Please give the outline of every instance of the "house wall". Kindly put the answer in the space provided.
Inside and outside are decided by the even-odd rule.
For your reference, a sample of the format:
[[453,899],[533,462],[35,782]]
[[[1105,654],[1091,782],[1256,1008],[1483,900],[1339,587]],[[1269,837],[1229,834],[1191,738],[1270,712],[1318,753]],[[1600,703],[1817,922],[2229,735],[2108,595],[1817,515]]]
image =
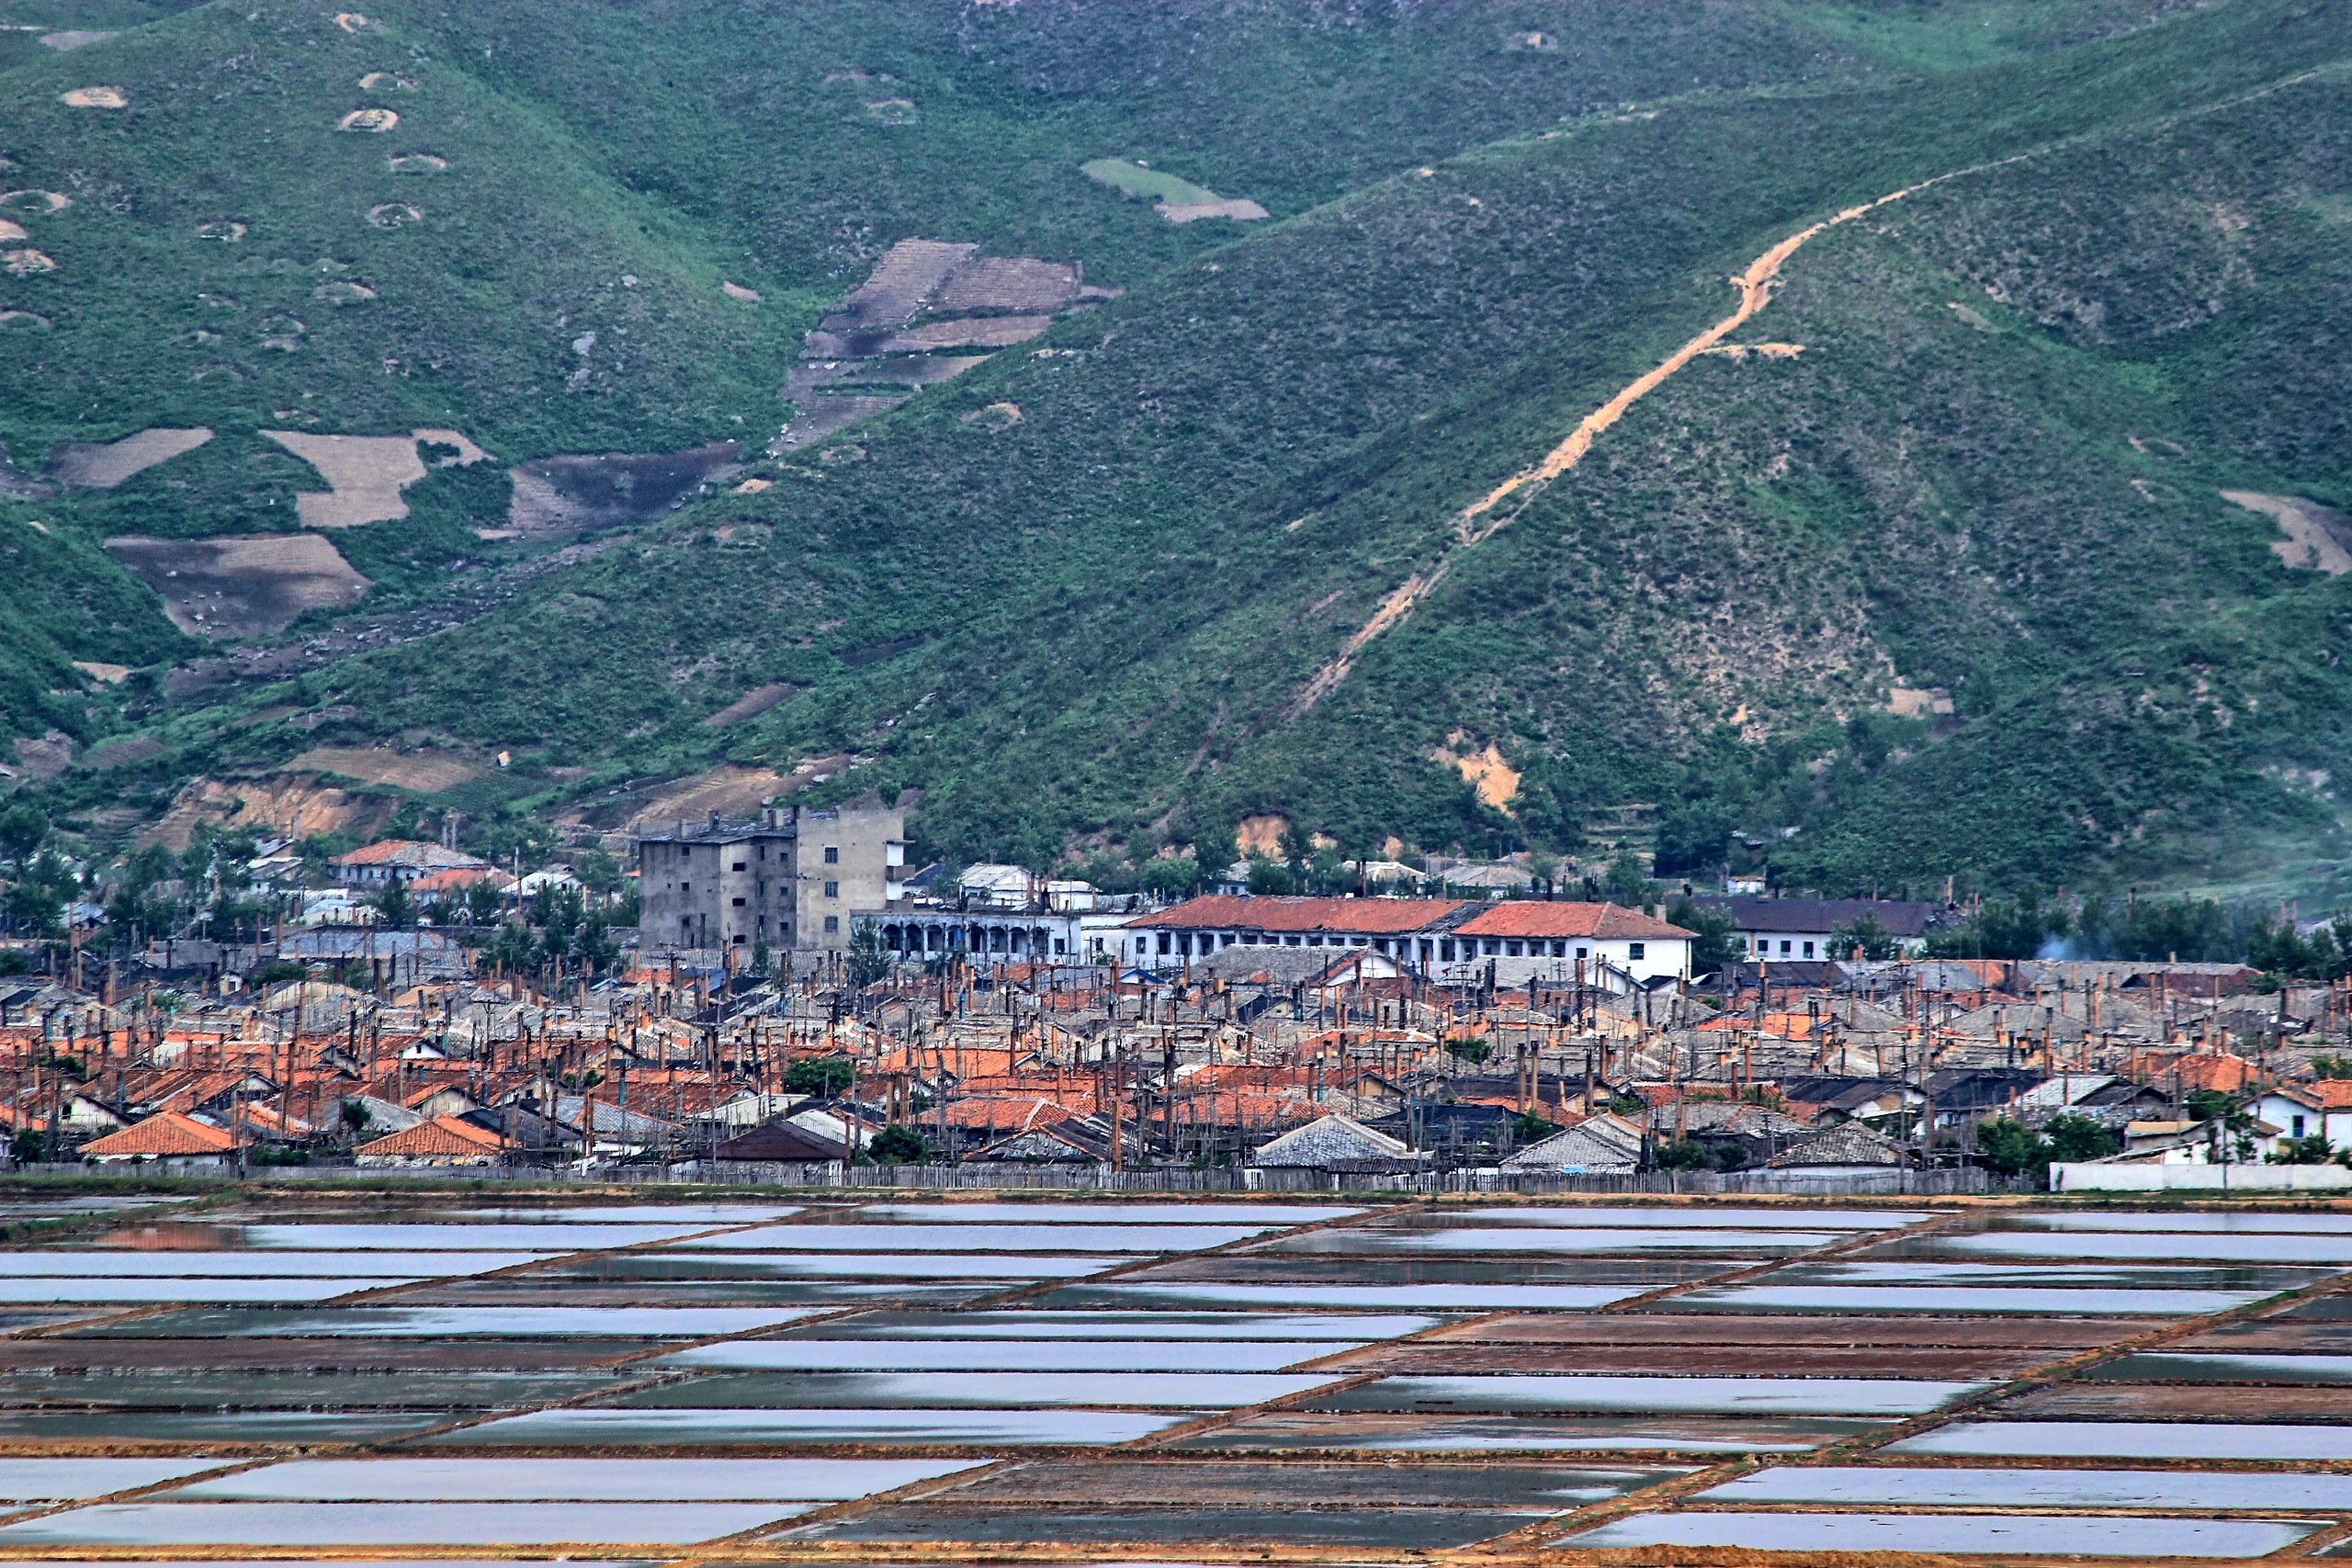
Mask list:
[[772,811],[760,825],[731,832],[694,829],[638,838],[641,941],[648,953],[669,947],[749,949],[762,943],[777,952],[846,951],[851,939],[853,909],[886,908],[898,901],[904,857],[903,814],[895,808],[825,810],[797,808],[788,813]]
[[1532,980],[1565,986],[1576,983],[1577,960],[1583,960],[1588,981],[1596,979],[1603,964],[1624,970],[1639,980],[1688,976],[1690,946],[1688,939],[1540,939],[1474,938],[1440,934],[1376,935],[1342,932],[1287,934],[1229,930],[1183,930],[1158,927],[1128,931],[1125,946],[1126,962],[1146,968],[1170,968],[1228,947],[1258,945],[1308,949],[1367,948],[1395,959],[1414,972],[1440,980],[1482,980],[1491,962],[1498,985],[1518,987]]

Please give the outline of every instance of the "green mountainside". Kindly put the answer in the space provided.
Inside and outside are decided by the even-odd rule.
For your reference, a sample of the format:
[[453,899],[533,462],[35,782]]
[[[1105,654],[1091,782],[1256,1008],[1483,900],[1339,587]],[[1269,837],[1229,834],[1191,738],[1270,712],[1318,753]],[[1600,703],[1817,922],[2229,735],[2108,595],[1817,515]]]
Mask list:
[[[54,727],[114,761],[43,784],[59,811],[153,817],[189,778],[253,778],[322,743],[509,754],[513,766],[440,798],[475,814],[560,808],[651,777],[835,758],[824,792],[918,791],[925,844],[958,857],[1224,853],[1241,818],[1273,812],[1348,845],[1597,847],[1595,823],[1642,818],[1668,873],[1760,852],[1792,886],[2147,881],[2336,892],[2350,564],[2329,509],[2352,505],[2349,17],[2327,4],[1880,4],[1297,6],[533,5],[463,10],[387,5],[355,27],[309,6],[198,7],[53,58],[0,55],[6,183],[71,196],[69,209],[18,218],[56,269],[0,279],[0,307],[44,319],[9,330],[0,431],[27,476],[55,444],[203,423],[216,440],[112,490],[0,499],[0,539],[35,570],[1,581],[0,701],[19,735]],[[493,468],[441,469],[408,491],[412,516],[336,535],[382,606],[474,594],[446,631],[225,684],[164,678],[198,652],[96,541],[289,530],[309,468],[256,433],[284,426],[366,435],[451,426],[509,461],[741,440],[751,480],[560,558],[474,537],[503,504]],[[919,236],[1078,263],[1119,296],[819,446],[763,457],[802,333],[896,242]],[[1725,279],[1812,224],[1907,189],[1787,254],[1759,311],[1627,406],[1573,469],[1487,514],[1505,525],[1466,545],[1457,517],[1740,302]],[[1272,217],[1175,224],[1080,170],[1099,157],[1139,161]],[[1416,573],[1436,581],[1312,703],[1301,694]],[[76,679],[70,659],[140,666],[119,686]],[[69,108],[58,95],[103,82],[125,108]],[[1486,801],[1464,780],[1469,759],[1518,783]],[[401,116],[390,131],[334,129],[370,107]]]

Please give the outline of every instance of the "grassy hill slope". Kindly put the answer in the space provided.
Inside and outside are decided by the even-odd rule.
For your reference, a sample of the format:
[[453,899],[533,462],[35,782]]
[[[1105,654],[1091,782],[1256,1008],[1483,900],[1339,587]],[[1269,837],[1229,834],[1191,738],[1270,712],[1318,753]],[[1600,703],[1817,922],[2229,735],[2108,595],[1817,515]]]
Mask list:
[[[580,242],[599,268],[652,248],[639,285],[720,367],[707,382],[684,349],[574,403],[525,399],[546,329],[492,310],[429,401],[368,377],[349,396],[396,424],[465,407],[522,443],[644,440],[749,406],[776,328],[910,231],[1080,259],[1128,294],[819,451],[763,467],[770,490],[708,500],[460,629],[214,706],[164,710],[153,760],[62,786],[67,800],[276,765],[306,744],[403,737],[516,752],[512,788],[578,796],[628,775],[853,752],[845,787],[922,788],[924,836],[964,855],[1216,841],[1242,814],[1277,809],[1348,842],[1577,841],[1598,810],[1655,802],[1665,866],[1705,864],[1744,833],[1808,881],[2188,874],[2222,830],[2312,852],[2334,843],[2342,583],[2279,562],[2267,519],[2218,499],[2222,488],[2346,502],[2340,122],[2352,29],[2332,6],[2230,0],[2192,6],[1690,6],[1640,29],[1559,26],[1562,47],[1518,46],[1467,6],[1300,23],[1293,7],[1167,8],[1119,50],[1092,6],[669,8],[632,54],[633,11],[389,13],[418,71],[517,147],[535,136],[608,224]],[[1793,357],[1703,357],[1669,380],[1491,541],[1449,554],[1454,514],[1732,305],[1723,280],[1781,239],[1855,202],[1972,169],[1811,243],[1737,342],[1802,344]],[[1079,153],[1143,156],[1287,219],[1250,231],[1177,229],[1074,174]],[[1295,697],[1399,582],[1445,556],[1445,581],[1309,713]],[[1481,804],[1436,752],[1494,746],[1523,777],[1508,816]],[[363,336],[383,301],[469,278],[460,248],[334,318]],[[1885,712],[1892,688],[1949,690],[1957,711],[1940,723]],[[240,727],[241,714],[295,702],[334,716],[315,730]],[[775,682],[790,699],[722,729],[704,719]],[[719,276],[757,283],[779,308],[729,316]],[[635,423],[634,406],[691,383],[701,401]],[[318,363],[346,378],[377,345],[356,336]],[[486,291],[527,271],[485,238]],[[1619,8],[1562,6],[1529,24],[1615,19]],[[869,108],[868,91],[908,102],[906,124]],[[155,29],[223,24],[210,7]]]
[[[1998,878],[2167,866],[2216,827],[2258,825],[2323,842],[2335,816],[2309,776],[2337,762],[2339,581],[2279,566],[2266,520],[2217,500],[2223,485],[2344,499],[2331,368],[2297,369],[2345,315],[2327,232],[2345,186],[2339,152],[2313,130],[2340,117],[2346,24],[2326,7],[2239,3],[2070,53],[1893,87],[1759,94],[1588,121],[1385,182],[1200,260],[881,423],[823,459],[778,464],[765,494],[714,502],[469,630],[311,678],[303,695],[357,705],[361,733],[429,732],[529,750],[534,764],[631,770],[855,750],[874,759],[853,781],[923,787],[925,831],[947,847],[1046,855],[1071,842],[1211,839],[1246,811],[1278,808],[1358,843],[1393,830],[1430,844],[1481,834],[1572,841],[1589,810],[1638,798],[1667,807],[1668,864],[1715,857],[1731,829],[1778,840],[1806,875],[1838,885],[1942,869]],[[1442,547],[1454,512],[1727,307],[1721,277],[1805,222],[1921,179],[2007,158],[1815,242],[1744,338],[1803,344],[1795,359],[1702,360],[1650,399],[1502,535],[1462,557],[1440,592],[1312,714],[1290,716],[1293,694],[1390,589]],[[1496,744],[1526,775],[1514,820],[1492,815],[1430,752],[1456,733]],[[1892,684],[1948,687],[1960,708],[1951,735],[1877,713]],[[805,688],[756,722],[712,732],[699,721],[755,684]],[[203,740],[185,755],[221,764],[258,756]],[[643,584],[677,585],[644,615]]]

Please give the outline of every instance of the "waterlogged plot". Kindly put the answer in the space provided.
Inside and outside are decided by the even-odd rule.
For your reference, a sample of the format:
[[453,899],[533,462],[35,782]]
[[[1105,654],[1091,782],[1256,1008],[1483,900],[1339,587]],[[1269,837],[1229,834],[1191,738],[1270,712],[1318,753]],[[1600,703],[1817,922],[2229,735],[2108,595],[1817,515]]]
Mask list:
[[716,1447],[855,1444],[983,1448],[993,1446],[1109,1446],[1133,1441],[1190,1420],[1190,1414],[1070,1409],[563,1409],[525,1414],[442,1435],[432,1440],[438,1446],[487,1447]]
[[1094,1224],[1201,1226],[1237,1225],[1259,1231],[1345,1219],[1365,1212],[1354,1207],[1232,1203],[1166,1203],[972,1202],[967,1203],[888,1203],[863,1205],[854,1212],[859,1219],[941,1224],[1013,1225]]
[[220,1467],[221,1461],[206,1459],[88,1458],[11,1457],[0,1462],[0,1502],[19,1505],[67,1502],[149,1486]]
[[1884,1422],[1843,1417],[1724,1418],[1658,1416],[1633,1418],[1507,1416],[1449,1416],[1272,1411],[1175,1441],[1176,1450],[1232,1452],[1333,1451],[1338,1452],[1497,1455],[1557,1453],[1713,1455],[1804,1451],[1879,1430]]
[[2319,1234],[2352,1235],[2352,1214],[2319,1213],[2141,1213],[2119,1211],[2078,1213],[2062,1212],[2012,1213],[1994,1216],[1987,1221],[1987,1232],[2145,1232],[2217,1235]]
[[742,1459],[516,1459],[469,1456],[443,1458],[293,1461],[199,1481],[162,1495],[164,1500],[302,1501],[323,1502],[527,1501],[813,1502],[848,1500],[968,1469],[970,1461],[926,1460]]
[[2091,1369],[2087,1375],[2095,1379],[2154,1382],[2201,1382],[2284,1384],[2352,1384],[2352,1355],[2284,1355],[2159,1352],[2126,1356]]
[[1961,1422],[1888,1445],[1889,1453],[2062,1459],[2121,1459],[2278,1461],[2352,1460],[2352,1427],[2258,1423],[2071,1422]]
[[870,1371],[833,1373],[725,1373],[648,1388],[611,1402],[635,1408],[695,1405],[759,1408],[819,1407],[900,1407],[914,1408],[1067,1406],[1208,1409],[1250,1405],[1301,1393],[1332,1381],[1340,1374],[1089,1372]]
[[1387,1339],[1422,1333],[1449,1320],[1430,1314],[1204,1314],[1042,1311],[1004,1311],[957,1314],[947,1319],[930,1314],[874,1313],[795,1331],[796,1338],[827,1337],[933,1338],[949,1336],[961,1339],[997,1337],[1051,1339],[1354,1341]]
[[1150,1509],[888,1507],[843,1520],[786,1530],[778,1540],[924,1546],[933,1543],[1149,1545],[1223,1545],[1235,1541],[1418,1551],[1457,1548],[1512,1531],[1545,1517],[1551,1510],[1501,1511],[1445,1508],[1406,1509],[1366,1506],[1345,1509],[1205,1506]]
[[1643,1285],[1471,1285],[1448,1283],[1374,1285],[1294,1285],[1125,1280],[1093,1286],[1077,1286],[1052,1293],[1044,1303],[1055,1307],[1165,1305],[1174,1309],[1261,1309],[1293,1307],[1335,1311],[1351,1310],[1484,1313],[1505,1310],[1586,1311],[1644,1292]]
[[243,1247],[263,1250],[446,1252],[511,1250],[559,1254],[676,1240],[710,1227],[689,1224],[382,1224],[291,1223],[246,1224],[237,1227]]
[[435,1252],[426,1264],[413,1256],[395,1253],[336,1252],[274,1253],[266,1257],[242,1251],[149,1251],[44,1248],[28,1252],[0,1253],[0,1289],[17,1280],[88,1280],[103,1279],[410,1279],[426,1271],[435,1276],[470,1274],[517,1267],[549,1256],[542,1252]]
[[[127,1411],[188,1409],[247,1410],[362,1408],[451,1411],[521,1407],[593,1393],[623,1380],[614,1373],[522,1371],[490,1369],[463,1371],[335,1371],[303,1368],[282,1371],[192,1371],[182,1369],[101,1372],[0,1372],[0,1406],[117,1409]],[[137,1436],[138,1421],[125,1421],[124,1436]]]
[[0,1546],[28,1545],[146,1547],[347,1547],[577,1543],[634,1545],[685,1545],[746,1531],[808,1510],[808,1504],[748,1503],[568,1502],[555,1503],[360,1503],[206,1502],[100,1505],[0,1527]]
[[1558,1412],[1903,1416],[1923,1415],[1990,1385],[1914,1380],[1572,1376],[1390,1377],[1309,1402],[1309,1408],[1336,1411]]
[[695,1244],[698,1250],[772,1250],[799,1252],[893,1253],[933,1252],[988,1254],[1057,1253],[1158,1253],[1196,1250],[1242,1241],[1260,1234],[1260,1227],[1165,1224],[959,1224],[841,1223],[761,1227],[704,1238]]
[[0,1441],[51,1444],[113,1445],[128,1440],[148,1443],[294,1445],[378,1442],[422,1433],[457,1419],[466,1412],[330,1411],[246,1411],[141,1412],[132,1423],[118,1411],[80,1412],[0,1410]]
[[2107,1234],[2076,1230],[2049,1234],[1996,1232],[1951,1237],[1936,1243],[1937,1252],[1953,1255],[2046,1258],[2055,1260],[2159,1260],[2188,1259],[2256,1264],[2352,1267],[2352,1234],[2211,1232]]
[[1418,1216],[1386,1223],[1446,1228],[1499,1225],[1538,1225],[1577,1228],[1614,1227],[1656,1230],[1679,1228],[1856,1232],[1905,1227],[1933,1217],[1928,1211],[1848,1210],[1799,1207],[1781,1208],[1623,1206],[1593,1205],[1574,1207],[1486,1207]]
[[2290,1545],[2325,1525],[2324,1520],[2233,1520],[1975,1514],[1918,1516],[1887,1513],[1810,1514],[1711,1511],[1639,1515],[1563,1539],[1555,1544],[1584,1550],[1667,1546],[1745,1548],[1752,1551],[1806,1552],[1892,1552],[2163,1557],[2258,1558]]
[[417,1282],[423,1276],[412,1274],[363,1277],[321,1278],[0,1278],[0,1303],[96,1305],[138,1305],[177,1303],[247,1303],[255,1304],[321,1302],[358,1292]]
[[633,1204],[562,1206],[545,1209],[503,1208],[455,1211],[447,1218],[469,1223],[585,1224],[602,1225],[641,1224],[719,1226],[771,1223],[786,1219],[806,1212],[799,1205],[717,1204]]
[[1674,1310],[1838,1313],[2024,1314],[2059,1315],[2195,1316],[2225,1311],[2261,1299],[2267,1291],[2120,1290],[1976,1286],[1782,1285],[1763,1283],[1703,1289],[1677,1298],[1669,1306]]
[[783,1325],[808,1315],[805,1312],[758,1308],[636,1308],[419,1306],[369,1305],[313,1314],[254,1314],[225,1318],[215,1326],[188,1326],[175,1332],[241,1336],[456,1337],[625,1337],[650,1338],[700,1338]]
[[[1014,1280],[1078,1278],[1136,1262],[1136,1258],[1114,1254],[1063,1257],[1025,1254],[960,1253],[943,1250],[895,1254],[855,1253],[771,1254],[760,1256],[757,1266],[773,1276],[820,1279],[855,1278]],[[697,1255],[678,1255],[690,1259]]]
[[659,1361],[665,1368],[780,1371],[907,1371],[1057,1372],[1268,1372],[1361,1348],[1363,1341],[1250,1341],[1236,1343],[1197,1339],[1113,1340],[815,1338],[732,1342],[699,1348]]
[[1768,1469],[1698,1494],[1696,1500],[1727,1505],[1802,1504],[1895,1506],[1991,1506],[2002,1508],[2105,1508],[2189,1511],[2290,1512],[2352,1510],[2352,1475],[2145,1471],[1924,1468],[1888,1466],[1824,1466]]
[[1796,1262],[1772,1272],[1769,1282],[1777,1285],[1916,1285],[2125,1291],[2155,1290],[2245,1290],[2266,1295],[2293,1290],[2330,1278],[2335,1270],[2326,1268],[2220,1267],[2182,1264],[2082,1265],[1919,1260],[1914,1261],[1852,1260],[1817,1263]]
[[1849,1239],[1845,1233],[1826,1230],[1571,1228],[1561,1226],[1419,1229],[1415,1231],[1334,1228],[1262,1244],[1259,1251],[1363,1255],[1443,1253],[1601,1253],[1665,1252],[1764,1256],[1799,1252]]

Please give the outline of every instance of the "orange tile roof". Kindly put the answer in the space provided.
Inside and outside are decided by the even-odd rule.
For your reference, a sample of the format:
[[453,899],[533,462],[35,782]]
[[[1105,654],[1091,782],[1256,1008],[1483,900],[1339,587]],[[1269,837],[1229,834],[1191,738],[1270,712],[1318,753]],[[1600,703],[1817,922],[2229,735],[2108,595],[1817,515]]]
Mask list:
[[173,1111],[164,1111],[84,1145],[81,1151],[85,1156],[103,1158],[141,1156],[152,1157],[182,1157],[218,1155],[231,1151],[239,1143],[229,1132]]
[[498,1154],[510,1146],[503,1137],[453,1116],[441,1116],[355,1147],[354,1156],[384,1156],[408,1157],[481,1156]]
[[1637,911],[1612,904],[1519,899],[1498,902],[1453,927],[1453,934],[1478,937],[1559,939],[1688,939],[1695,933]]
[[479,883],[503,879],[500,873],[489,867],[454,867],[430,873],[414,880],[409,886],[413,895],[427,895],[463,889]]
[[1421,930],[1465,906],[1464,901],[1441,899],[1308,897],[1209,895],[1128,921],[1129,929],[1240,930],[1290,933],[1331,932],[1391,935]]

